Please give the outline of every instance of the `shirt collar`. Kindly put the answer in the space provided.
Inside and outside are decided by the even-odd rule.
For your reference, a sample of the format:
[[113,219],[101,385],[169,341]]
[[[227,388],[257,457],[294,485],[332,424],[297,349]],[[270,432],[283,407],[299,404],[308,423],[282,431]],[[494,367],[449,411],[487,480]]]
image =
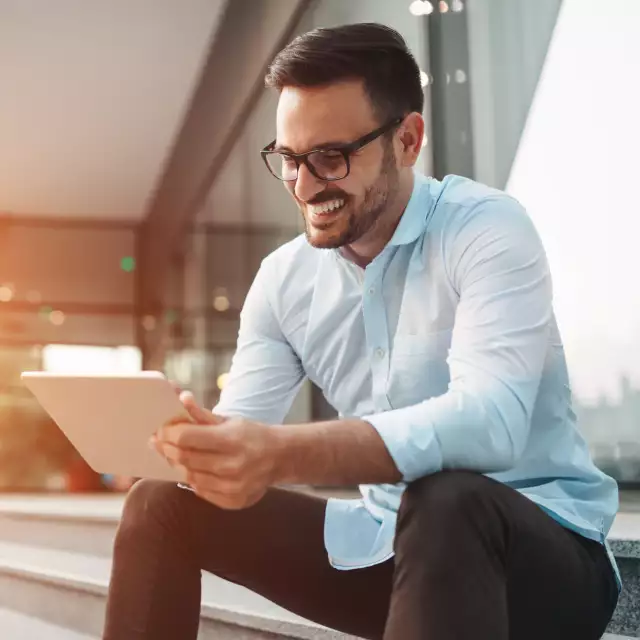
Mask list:
[[[414,169],[413,173],[414,179],[413,189],[411,195],[394,233],[386,246],[397,246],[409,244],[417,239],[425,230],[431,211],[431,204],[433,199],[430,192],[430,184],[433,180]],[[338,259],[353,265],[351,260],[342,255],[340,248],[329,251]]]
[[392,237],[388,243],[388,246],[396,246],[409,244],[417,239],[424,231],[428,213],[430,209],[429,202],[429,178],[414,170],[414,181],[413,190],[404,212]]

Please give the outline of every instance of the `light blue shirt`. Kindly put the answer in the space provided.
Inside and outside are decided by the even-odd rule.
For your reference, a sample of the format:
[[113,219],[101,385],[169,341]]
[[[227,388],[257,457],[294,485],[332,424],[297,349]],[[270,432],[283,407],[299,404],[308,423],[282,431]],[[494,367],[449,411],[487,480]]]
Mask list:
[[552,307],[551,276],[543,247],[533,224],[520,203],[504,193],[454,175],[441,182],[414,173],[414,190],[396,231],[384,250],[364,269],[345,259],[339,250],[315,250],[302,235],[276,250],[264,260],[243,306],[237,349],[226,386],[215,412],[274,424],[282,422],[305,376],[318,385],[342,417],[361,417],[377,430],[403,477],[403,484],[361,485],[361,500],[329,500],[325,523],[325,542],[330,562],[338,569],[362,568],[392,558],[397,510],[406,482],[449,468],[477,471],[518,490],[565,527],[604,544],[618,507],[617,483],[596,467],[576,423],[563,347]]

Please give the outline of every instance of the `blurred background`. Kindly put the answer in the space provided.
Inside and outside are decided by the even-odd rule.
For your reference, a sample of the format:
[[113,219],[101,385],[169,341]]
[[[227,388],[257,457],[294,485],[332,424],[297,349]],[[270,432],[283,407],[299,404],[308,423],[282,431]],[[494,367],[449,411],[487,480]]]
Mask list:
[[[274,138],[277,95],[261,87],[265,69],[275,53],[297,34],[315,27],[367,21],[386,23],[402,33],[423,69],[428,137],[418,164],[429,175],[461,174],[511,192],[524,203],[542,234],[554,274],[556,310],[565,342],[577,412],[597,463],[629,490],[640,489],[640,290],[633,274],[640,274],[640,198],[635,194],[640,143],[640,94],[637,83],[640,54],[640,3],[636,0],[454,0],[447,2],[368,0],[0,0],[0,490],[7,492],[117,491],[127,488],[129,479],[98,477],[85,464],[20,383],[21,370],[120,372],[160,369],[210,407],[222,390],[234,351],[240,307],[262,257],[302,231],[301,219],[284,188],[267,173],[258,151]],[[302,421],[334,415],[320,392],[306,383],[288,419]]]

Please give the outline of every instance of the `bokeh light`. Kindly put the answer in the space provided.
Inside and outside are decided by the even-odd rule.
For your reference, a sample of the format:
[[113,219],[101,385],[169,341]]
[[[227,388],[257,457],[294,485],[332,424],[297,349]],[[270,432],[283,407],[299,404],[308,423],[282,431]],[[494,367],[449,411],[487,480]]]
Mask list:
[[0,302],[8,302],[12,300],[14,293],[12,288],[6,285],[2,285],[0,288]]
[[40,308],[39,313],[40,317],[45,320],[49,320],[50,316],[54,309],[50,306],[46,305]]
[[230,303],[228,297],[225,295],[217,295],[214,297],[213,304],[215,311],[223,312],[227,311],[230,307]]
[[120,264],[121,269],[129,274],[135,270],[136,264],[135,258],[131,256],[126,256],[121,259]]
[[465,71],[461,69],[457,69],[455,73],[455,79],[458,84],[462,84],[466,82],[467,78],[467,75]]
[[66,318],[64,312],[57,310],[53,310],[49,315],[49,320],[53,325],[57,326],[61,326],[65,322]]
[[228,380],[229,373],[221,373],[217,378],[217,385],[218,389],[223,390]]
[[432,13],[434,9],[432,3],[427,0],[414,0],[409,7],[411,14],[415,16],[421,16],[428,15]]
[[152,315],[145,315],[142,320],[142,325],[145,331],[153,331],[156,327],[156,318]]
[[164,321],[167,325],[171,325],[175,323],[176,322],[178,318],[178,314],[176,310],[172,309],[169,309],[165,312],[164,317]]

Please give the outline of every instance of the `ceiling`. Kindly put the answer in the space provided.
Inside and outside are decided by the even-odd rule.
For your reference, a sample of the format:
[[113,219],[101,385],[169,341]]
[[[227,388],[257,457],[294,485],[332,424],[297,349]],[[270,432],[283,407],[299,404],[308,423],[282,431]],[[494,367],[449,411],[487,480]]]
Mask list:
[[0,208],[0,212],[21,215],[135,220],[142,217],[181,124],[225,0],[51,0],[0,0]]

